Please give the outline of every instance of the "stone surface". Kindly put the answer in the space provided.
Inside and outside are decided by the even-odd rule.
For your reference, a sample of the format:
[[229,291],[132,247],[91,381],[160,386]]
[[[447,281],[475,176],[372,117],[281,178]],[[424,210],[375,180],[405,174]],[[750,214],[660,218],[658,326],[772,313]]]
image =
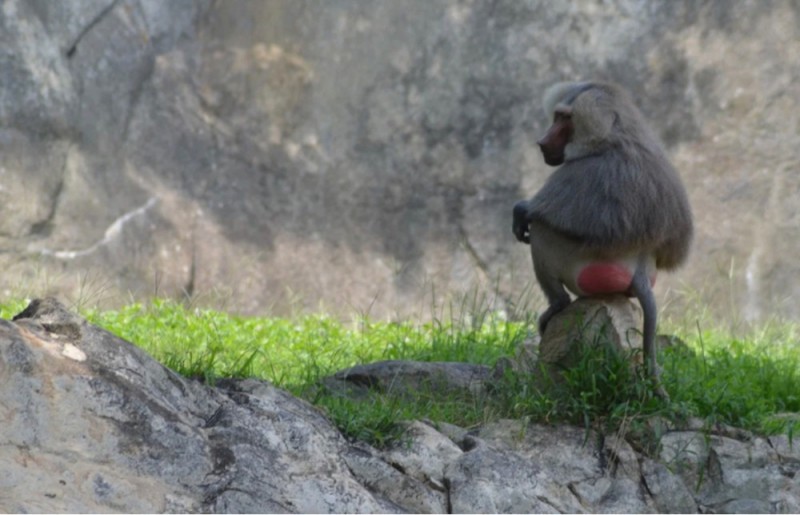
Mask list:
[[404,436],[383,449],[346,440],[317,409],[264,381],[224,380],[211,387],[177,376],[134,346],[66,311],[56,300],[35,301],[12,321],[0,320],[0,458],[0,512],[206,512],[219,513],[266,512],[400,513],[543,512],[549,513],[754,512],[790,513],[800,511],[800,453],[786,436],[763,438],[732,428],[664,430],[660,454],[645,457],[620,436],[602,434],[577,427],[534,424],[517,420],[501,420],[467,429],[436,422],[408,421]]
[[692,487],[698,504],[702,510],[723,513],[793,513],[799,510],[800,478],[797,473],[797,461],[780,454],[776,449],[785,450],[781,443],[785,437],[776,437],[774,445],[770,439],[757,437],[741,440],[719,435],[706,435],[693,431],[676,431],[665,434],[661,440],[662,450],[659,458],[681,477],[685,485]]
[[[603,347],[621,357],[630,358],[631,368],[641,363],[641,336],[642,322],[640,308],[625,296],[619,295],[606,297],[577,299],[551,319],[543,336],[531,336],[519,347],[513,356],[501,358],[497,361],[492,372],[493,379],[500,379],[509,370],[519,373],[527,373],[532,375],[538,388],[556,393],[564,383],[563,378],[564,371],[574,368],[581,360],[585,352],[597,347]],[[672,341],[668,336],[661,336],[658,345]]]
[[645,487],[652,497],[657,513],[698,513],[698,507],[690,489],[681,481],[680,477],[673,473],[662,463],[648,459],[642,461],[642,475]]
[[576,300],[551,319],[539,345],[539,360],[550,365],[568,368],[575,365],[579,358],[578,345],[609,345],[616,351],[622,354],[642,347],[641,331],[642,325],[640,310],[626,297],[618,295],[604,298],[584,298]]
[[56,302],[46,301],[32,305],[13,322],[0,322],[0,413],[4,422],[0,442],[0,459],[4,464],[0,482],[0,512],[114,511],[133,512],[383,512],[390,504],[370,492],[352,476],[344,457],[351,447],[317,410],[267,383],[252,381],[224,381],[219,388],[210,388],[180,377],[158,364],[139,349],[63,310]]
[[684,300],[676,290],[695,290],[704,308],[751,319],[777,314],[799,318],[800,273],[794,257],[800,252],[800,222],[798,218],[800,94],[795,86],[800,67],[800,16],[796,2],[674,2],[619,0],[609,2],[461,1],[419,2],[400,0],[322,2],[174,0],[90,0],[84,1],[4,0],[0,10],[0,263],[7,272],[0,280],[4,295],[35,296],[58,291],[81,303],[119,304],[132,296],[184,295],[246,313],[326,309],[348,315],[354,310],[380,315],[418,314],[449,293],[488,291],[493,305],[513,312],[541,306],[526,247],[515,243],[509,229],[512,203],[533,194],[549,174],[534,143],[547,123],[539,105],[542,90],[557,79],[612,78],[631,90],[685,179],[697,217],[697,238],[689,266],[677,276],[660,275],[658,298],[680,313]]
[[360,365],[343,370],[324,380],[324,384],[329,388],[337,390],[342,389],[353,391],[353,389],[370,390],[401,396],[408,392],[431,392],[477,394],[483,393],[484,383],[490,375],[490,367],[457,362],[420,362],[393,360]]

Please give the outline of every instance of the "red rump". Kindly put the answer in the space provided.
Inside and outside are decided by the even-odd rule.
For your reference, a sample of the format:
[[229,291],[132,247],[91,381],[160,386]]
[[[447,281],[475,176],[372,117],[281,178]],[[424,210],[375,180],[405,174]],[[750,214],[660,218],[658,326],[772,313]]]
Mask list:
[[[577,279],[577,286],[588,296],[594,295],[618,293],[623,293],[629,296],[633,296],[630,290],[632,279],[632,275],[628,267],[615,263],[593,263],[581,269]],[[655,278],[651,277],[651,285],[655,284]]]

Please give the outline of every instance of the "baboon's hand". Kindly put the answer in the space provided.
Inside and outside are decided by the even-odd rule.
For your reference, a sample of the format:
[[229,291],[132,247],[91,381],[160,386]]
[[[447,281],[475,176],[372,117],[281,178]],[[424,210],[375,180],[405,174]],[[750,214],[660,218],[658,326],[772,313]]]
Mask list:
[[530,242],[529,223],[528,216],[527,201],[518,201],[513,208],[513,217],[512,230],[517,240],[524,243],[529,244]]

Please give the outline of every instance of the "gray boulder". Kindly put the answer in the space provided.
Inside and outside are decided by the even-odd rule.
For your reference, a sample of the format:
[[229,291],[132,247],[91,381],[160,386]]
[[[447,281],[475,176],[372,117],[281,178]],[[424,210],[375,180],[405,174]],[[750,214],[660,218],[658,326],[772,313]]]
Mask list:
[[423,392],[445,394],[449,393],[478,395],[483,393],[485,384],[490,375],[490,367],[456,362],[420,362],[397,360],[391,360],[355,366],[338,372],[322,382],[327,389],[358,395],[369,390],[401,396],[417,392]]
[[55,300],[36,301],[11,322],[0,322],[0,408],[4,422],[0,458],[4,464],[0,484],[0,512],[120,511],[125,512],[377,512],[396,509],[392,505],[369,491],[352,476],[345,457],[352,448],[315,408],[266,383],[254,381],[228,381],[213,389],[181,377],[157,363],[134,346],[64,310]]

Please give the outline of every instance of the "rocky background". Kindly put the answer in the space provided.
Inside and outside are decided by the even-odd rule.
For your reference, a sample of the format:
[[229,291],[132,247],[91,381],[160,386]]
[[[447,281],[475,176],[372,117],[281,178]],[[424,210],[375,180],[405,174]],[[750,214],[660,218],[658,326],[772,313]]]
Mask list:
[[58,294],[76,301],[109,305],[154,295],[210,297],[239,312],[283,314],[300,309],[402,315],[424,309],[431,294],[496,291],[498,307],[518,307],[535,290],[527,249],[512,239],[509,214],[514,201],[532,195],[549,173],[533,143],[547,123],[539,105],[542,90],[557,79],[610,78],[628,87],[661,136],[687,185],[698,224],[692,261],[680,274],[659,279],[659,299],[680,312],[697,301],[727,318],[758,320],[775,314],[798,319],[800,231],[800,3],[789,1],[644,2],[636,0],[570,2],[528,1],[334,1],[88,0],[73,2],[5,0],[0,3],[0,263],[4,296]]

